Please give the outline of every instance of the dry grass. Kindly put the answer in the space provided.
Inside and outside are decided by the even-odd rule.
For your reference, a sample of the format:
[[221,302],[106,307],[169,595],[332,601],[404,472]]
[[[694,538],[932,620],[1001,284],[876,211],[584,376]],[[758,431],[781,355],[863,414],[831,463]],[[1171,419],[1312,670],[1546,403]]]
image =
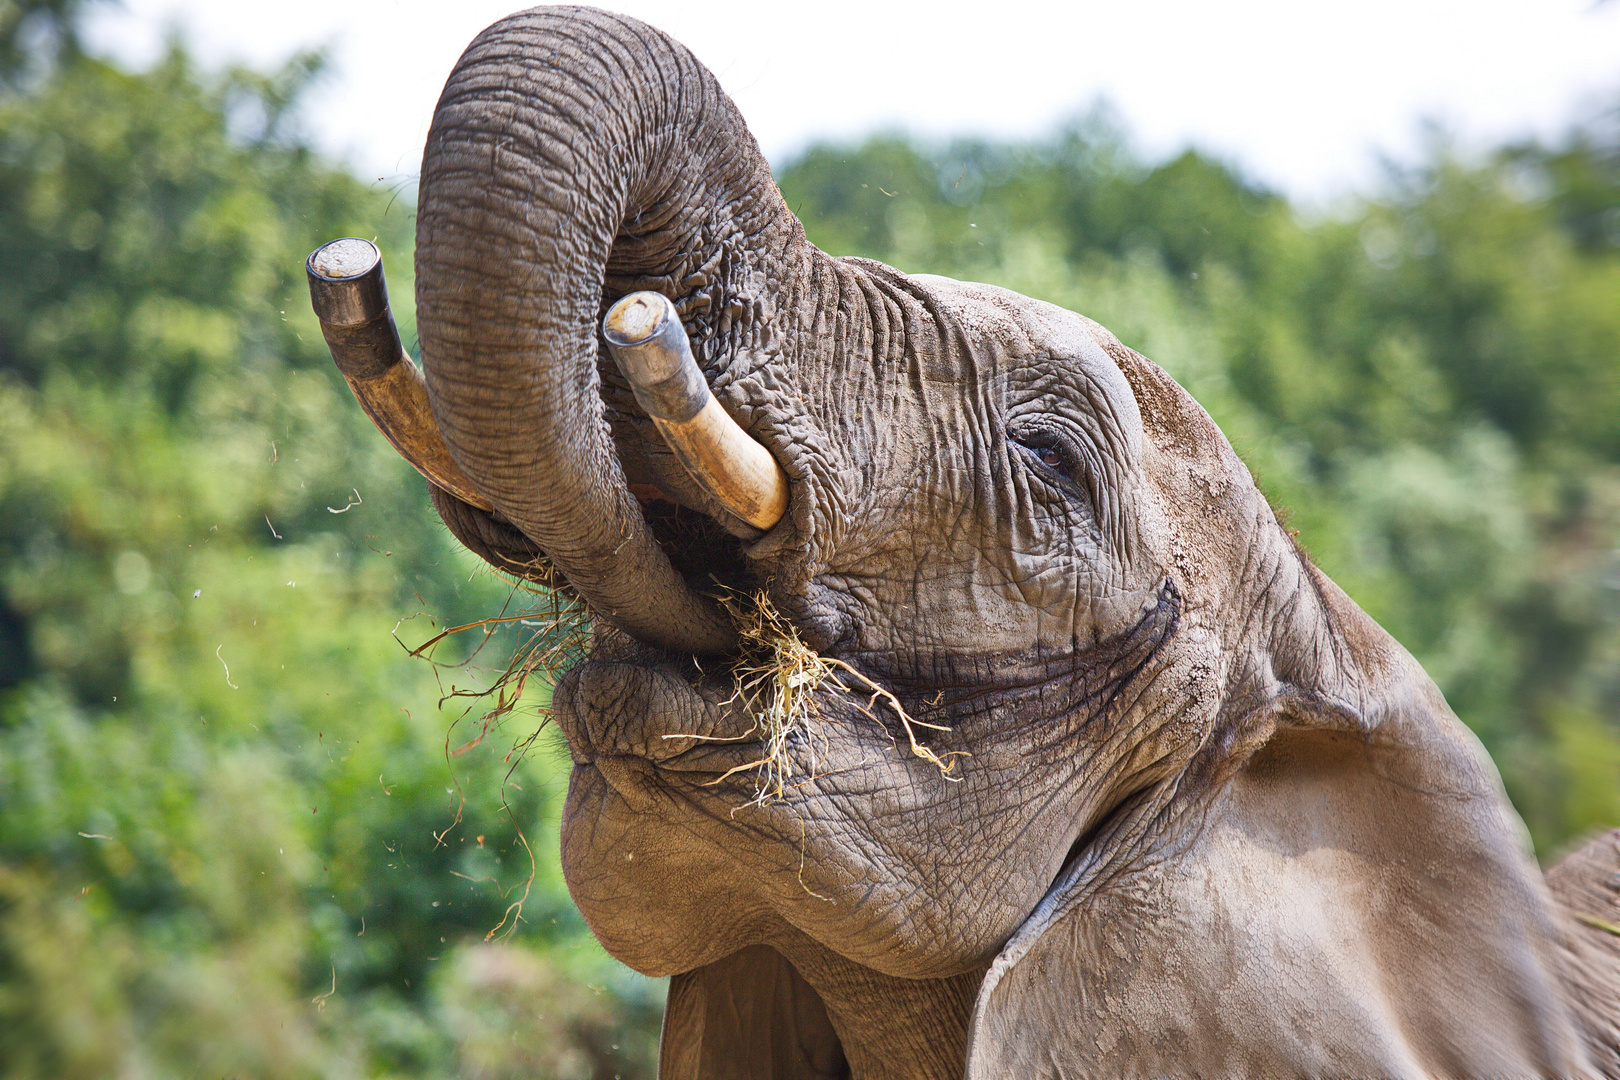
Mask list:
[[[817,775],[820,759],[817,747],[825,745],[818,692],[826,686],[850,697],[855,708],[881,727],[878,708],[887,708],[900,723],[912,754],[936,766],[947,780],[959,780],[955,758],[967,755],[959,750],[940,755],[917,739],[917,729],[950,730],[912,718],[895,695],[841,659],[822,656],[802,641],[795,627],[778,613],[763,590],[752,594],[729,593],[719,598],[738,629],[742,649],[731,670],[736,686],[729,704],[740,704],[755,721],[745,738],[762,743],[763,751],[758,759],[735,767],[710,783],[716,784],[740,772],[755,771],[757,779],[752,805],[784,799],[789,788]],[[797,740],[807,749],[797,762],[789,748]]]
[[[456,758],[480,745],[517,710],[533,677],[550,689],[558,677],[588,652],[591,631],[588,607],[547,563],[525,567],[521,577],[499,574],[511,589],[499,615],[440,630],[414,648],[399,639],[398,625],[393,635],[410,656],[430,662],[440,682],[440,706],[453,699],[467,699],[467,707],[446,732],[446,760]],[[517,898],[510,901],[499,924],[485,933],[486,942],[504,930],[507,937],[515,933],[537,874],[537,864],[520,821],[506,800],[506,785],[550,718],[549,704],[535,708],[540,722],[510,748],[502,760],[508,766],[501,790],[501,809],[506,813],[529,860],[529,873],[523,881],[506,889],[494,883],[504,899],[517,891]],[[445,669],[471,671],[494,635],[503,628],[515,624],[529,630],[501,672],[486,689],[445,688],[442,676]],[[480,635],[465,659],[453,662],[438,661],[436,654],[443,642],[470,632]],[[481,700],[487,703],[473,736],[452,748],[456,730]],[[438,842],[461,822],[462,805],[458,805],[453,822],[435,836]],[[525,608],[517,614],[510,613],[514,606]]]
[[[819,654],[802,640],[793,624],[780,614],[763,591],[748,593],[728,591],[717,597],[737,627],[741,647],[729,670],[735,686],[727,705],[744,709],[754,724],[743,736],[726,739],[676,734],[664,738],[760,743],[759,757],[730,769],[710,783],[716,785],[740,773],[755,773],[755,794],[747,805],[761,805],[785,798],[790,789],[817,775],[826,741],[820,704],[828,690],[847,696],[855,710],[888,731],[881,713],[886,710],[904,733],[910,754],[934,765],[946,780],[960,780],[955,758],[969,756],[960,750],[939,754],[918,738],[918,729],[950,730],[912,717],[893,693],[844,661]],[[512,592],[499,615],[439,631],[416,647],[405,646],[410,655],[428,660],[438,668],[470,669],[496,632],[513,623],[530,630],[503,669],[486,689],[448,688],[440,702],[468,698],[468,714],[480,700],[486,702],[477,734],[457,747],[445,746],[451,758],[478,746],[516,710],[533,678],[549,689],[562,673],[587,654],[591,634],[589,607],[555,575],[549,584],[523,579],[511,580]],[[470,632],[482,635],[466,659],[452,664],[434,660],[435,651],[448,639]],[[526,753],[549,718],[549,707],[538,707],[539,725],[514,745],[506,760],[514,764]],[[791,753],[795,745],[803,745],[803,753]]]
[[[500,614],[438,631],[415,647],[399,642],[409,655],[432,663],[437,676],[445,670],[473,671],[484,650],[498,631],[513,624],[529,631],[513,651],[504,668],[485,689],[473,689],[452,685],[446,690],[441,676],[441,706],[455,699],[468,699],[467,716],[479,701],[486,702],[477,736],[453,749],[446,748],[452,758],[474,748],[518,708],[533,678],[549,689],[561,674],[587,655],[592,632],[588,606],[547,563],[528,568],[523,578],[495,571],[511,588]],[[445,641],[474,632],[479,638],[464,659],[452,662],[438,661],[436,654]],[[540,725],[513,748],[507,758],[522,757],[549,717],[549,707],[539,707]],[[393,635],[399,641],[399,627]]]
[[[888,733],[879,711],[886,708],[904,731],[911,754],[935,766],[945,780],[960,781],[956,758],[970,756],[961,750],[939,754],[918,739],[917,729],[950,730],[912,717],[893,693],[841,659],[822,656],[801,639],[795,627],[776,610],[763,591],[747,594],[729,591],[717,597],[737,626],[741,648],[730,669],[735,690],[726,704],[746,709],[754,724],[742,737],[724,741],[760,743],[761,755],[709,781],[714,786],[738,774],[754,773],[754,796],[741,806],[762,806],[784,800],[791,789],[819,775],[822,748],[827,746],[820,706],[828,691],[846,695],[854,709]],[[518,709],[532,678],[550,690],[563,672],[588,655],[592,622],[588,606],[557,574],[531,567],[522,578],[505,577],[512,589],[500,614],[439,631],[415,647],[400,643],[410,655],[432,663],[437,677],[446,669],[470,671],[497,631],[515,624],[529,630],[503,669],[484,690],[449,686],[439,703],[467,698],[467,708],[446,732],[446,759],[455,758],[480,745]],[[501,803],[530,859],[528,879],[501,892],[518,894],[486,937],[515,932],[538,870],[520,822],[505,801],[503,781]],[[506,782],[542,732],[551,714],[549,702],[534,709],[540,722],[513,744],[503,759],[508,766]],[[470,632],[481,635],[464,660],[441,663],[434,655],[445,641]],[[452,748],[454,732],[480,701],[486,703],[475,735]],[[813,896],[820,896],[804,883],[801,848],[800,884]],[[665,738],[706,739],[695,735],[672,735]],[[462,820],[459,808],[447,832]],[[795,744],[803,744],[804,753],[793,753]]]

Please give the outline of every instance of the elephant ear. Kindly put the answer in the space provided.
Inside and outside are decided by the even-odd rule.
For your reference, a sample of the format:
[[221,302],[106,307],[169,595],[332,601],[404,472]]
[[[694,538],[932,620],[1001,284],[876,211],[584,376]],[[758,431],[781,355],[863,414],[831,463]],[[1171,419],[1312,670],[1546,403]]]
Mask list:
[[766,1076],[775,1080],[846,1080],[850,1075],[844,1052],[820,996],[779,953],[766,946],[754,946],[671,980],[661,1040],[659,1080],[752,1080]]
[[1490,762],[1413,660],[1322,578],[1323,602],[1343,601],[1333,618],[1355,623],[1366,649],[1338,638],[1337,677],[1315,672],[1316,687],[1282,687],[1246,737],[1252,750],[1234,753],[1210,746],[1201,766],[1168,783],[1080,850],[990,967],[969,1030],[968,1078],[1109,1076],[1473,1076],[1588,1075],[1588,1065],[1556,975],[1559,933],[1521,825],[1511,813]]

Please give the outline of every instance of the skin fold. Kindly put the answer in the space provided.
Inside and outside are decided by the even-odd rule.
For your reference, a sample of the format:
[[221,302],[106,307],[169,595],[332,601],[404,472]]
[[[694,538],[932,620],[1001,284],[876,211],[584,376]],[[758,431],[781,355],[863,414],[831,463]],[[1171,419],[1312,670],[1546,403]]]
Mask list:
[[[447,446],[493,511],[433,491],[434,504],[457,537],[498,567],[539,577],[542,554],[593,607],[593,651],[557,685],[554,712],[575,761],[562,826],[563,867],[574,900],[609,952],[641,972],[672,978],[660,1069],[665,1077],[1620,1076],[1620,948],[1587,919],[1614,919],[1615,841],[1599,840],[1553,898],[1488,759],[1414,661],[1300,553],[1211,419],[1173,380],[1089,319],[1006,291],[827,256],[806,242],[733,105],[690,53],[643,23],[587,8],[539,8],[504,19],[474,41],[446,85],[423,161],[417,254],[418,318],[429,397]],[[609,303],[644,288],[674,300],[715,398],[789,475],[787,517],[764,534],[729,517],[682,471],[608,358],[596,328]],[[765,593],[808,645],[892,690],[951,773],[912,753],[898,716],[862,691],[821,684],[809,722],[786,746],[796,780],[779,798],[755,802],[760,738],[728,675],[735,631],[710,596],[716,581]]]

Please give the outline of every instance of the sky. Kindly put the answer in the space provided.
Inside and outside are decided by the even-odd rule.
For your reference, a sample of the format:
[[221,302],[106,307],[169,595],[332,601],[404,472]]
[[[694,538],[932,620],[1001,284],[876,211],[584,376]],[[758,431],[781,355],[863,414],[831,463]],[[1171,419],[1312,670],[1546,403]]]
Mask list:
[[[670,32],[718,74],[773,164],[781,165],[816,139],[852,140],[874,131],[904,131],[929,138],[963,134],[1013,138],[1041,135],[1105,97],[1144,154],[1157,159],[1190,144],[1237,163],[1249,176],[1306,201],[1324,202],[1377,181],[1381,156],[1410,161],[1419,153],[1425,121],[1438,121],[1470,148],[1531,134],[1554,137],[1574,119],[1620,101],[1620,0],[1361,0],[1328,4],[1299,0],[1201,0],[933,3],[833,0],[796,4],[723,0],[610,0],[605,4]],[[150,63],[176,25],[204,64],[275,65],[300,49],[326,47],[333,69],[312,97],[306,123],[319,146],[346,159],[362,174],[391,184],[415,176],[436,95],[460,51],[481,28],[512,10],[518,0],[274,0],[124,0],[92,18],[90,45],[135,65]]]

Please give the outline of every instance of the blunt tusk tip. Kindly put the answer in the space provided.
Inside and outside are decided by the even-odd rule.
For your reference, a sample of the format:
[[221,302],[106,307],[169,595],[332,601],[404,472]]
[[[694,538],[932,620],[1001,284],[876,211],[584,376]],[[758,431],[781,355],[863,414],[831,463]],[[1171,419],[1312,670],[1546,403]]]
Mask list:
[[313,306],[318,317],[323,323],[340,327],[356,326],[376,320],[388,311],[388,301],[380,251],[370,241],[350,237],[330,241],[313,251],[306,262]]
[[678,317],[671,302],[660,293],[643,291],[630,294],[622,298],[611,307],[604,318],[603,325],[604,334],[617,346],[639,345],[656,335],[664,325],[672,319],[678,322]]
[[673,302],[657,292],[637,292],[618,300],[604,316],[602,329],[611,354],[631,386],[636,399],[691,477],[741,522],[758,531],[771,529],[783,517],[788,499],[788,478],[768,449],[750,437],[716,401],[691,351],[690,342]]
[[405,354],[389,307],[381,254],[371,242],[351,237],[332,241],[314,250],[306,261],[311,300],[334,361],[367,415],[407,462],[431,482],[467,504],[487,511],[493,508],[455,462],[434,419],[421,373]]
[[311,271],[330,280],[346,280],[361,276],[377,264],[381,256],[375,245],[363,239],[348,237],[330,241],[315,250],[308,259],[308,266]]
[[707,384],[691,354],[689,340],[673,302],[657,292],[643,291],[627,295],[613,305],[603,318],[602,331],[613,355],[635,390],[638,400],[651,415],[662,419],[685,420],[695,414],[709,395]]

